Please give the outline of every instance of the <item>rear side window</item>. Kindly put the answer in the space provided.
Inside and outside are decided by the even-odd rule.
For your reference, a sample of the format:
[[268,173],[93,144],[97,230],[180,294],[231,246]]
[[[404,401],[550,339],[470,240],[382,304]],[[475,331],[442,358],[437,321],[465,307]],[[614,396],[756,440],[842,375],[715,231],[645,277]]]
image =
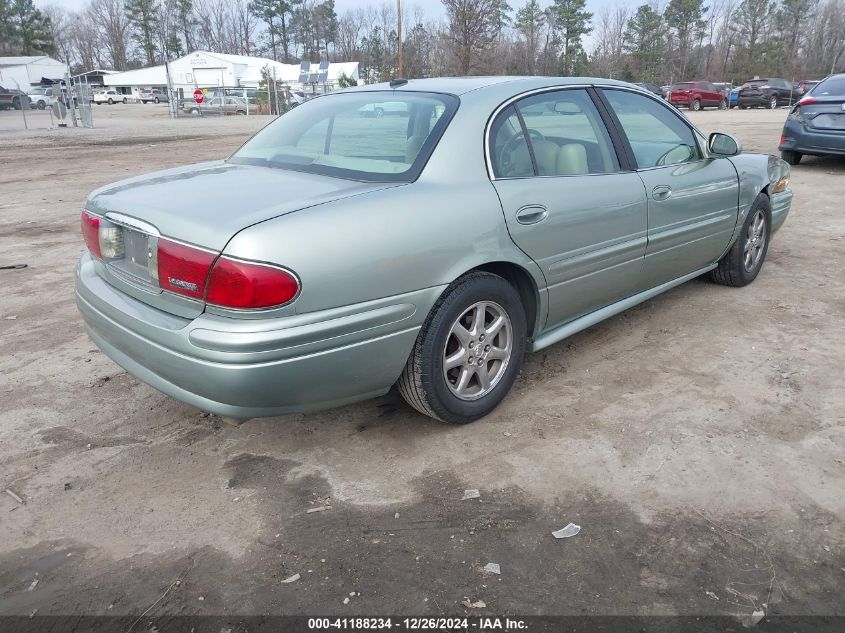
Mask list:
[[490,156],[494,176],[498,178],[510,178],[529,177],[534,175],[534,169],[526,137],[523,133],[520,121],[513,106],[509,106],[499,114],[491,127],[489,140]]
[[700,153],[693,131],[670,109],[655,100],[637,93],[619,90],[605,89],[603,91],[614,112],[619,120],[631,147],[639,169],[648,168],[694,161],[700,159]]
[[610,138],[597,110],[586,90],[580,88],[536,94],[519,101],[517,105],[529,134],[529,143],[535,158],[538,174],[542,176],[562,176],[617,172],[619,166]]

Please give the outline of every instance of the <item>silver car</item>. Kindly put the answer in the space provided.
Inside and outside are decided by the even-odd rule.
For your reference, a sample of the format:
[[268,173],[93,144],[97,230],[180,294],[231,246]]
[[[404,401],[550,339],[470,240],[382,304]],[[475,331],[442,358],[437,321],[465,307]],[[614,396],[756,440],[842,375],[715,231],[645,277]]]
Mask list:
[[[629,84],[600,78],[502,78],[419,79],[355,88],[311,99],[264,128],[229,158],[154,173],[109,185],[89,195],[81,221],[88,251],[78,264],[75,295],[92,340],[114,361],[158,390],[205,410],[241,419],[337,406],[386,393],[394,384],[416,410],[449,423],[467,423],[488,414],[505,396],[517,377],[525,351],[534,352],[682,283],[705,274],[717,283],[738,287],[752,282],[761,270],[772,235],[784,223],[792,198],[788,165],[776,157],[741,153],[738,141],[724,134],[703,135],[681,114],[658,97]],[[361,117],[360,112],[399,102],[406,104],[407,117]]]

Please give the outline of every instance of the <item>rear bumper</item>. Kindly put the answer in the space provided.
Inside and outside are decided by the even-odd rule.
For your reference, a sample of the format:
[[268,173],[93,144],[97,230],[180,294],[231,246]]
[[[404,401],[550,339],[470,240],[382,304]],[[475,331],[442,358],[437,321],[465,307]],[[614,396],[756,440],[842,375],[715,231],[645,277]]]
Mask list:
[[764,105],[768,106],[771,100],[769,96],[765,95],[740,95],[737,99],[737,104],[741,106],[757,106]]
[[443,288],[431,288],[394,297],[313,313],[270,319],[232,319],[205,314],[193,319],[183,319],[156,309],[129,296],[109,285],[96,272],[95,263],[86,253],[78,265],[76,279],[76,301],[90,337],[106,355],[136,377],[160,391],[189,404],[217,414],[241,418],[268,416],[333,407],[385,393],[400,375],[425,316]]
[[784,140],[779,146],[780,151],[793,151],[805,154],[828,155],[845,155],[845,130],[828,131],[828,132],[810,130],[798,121],[788,119],[784,127],[783,134]]

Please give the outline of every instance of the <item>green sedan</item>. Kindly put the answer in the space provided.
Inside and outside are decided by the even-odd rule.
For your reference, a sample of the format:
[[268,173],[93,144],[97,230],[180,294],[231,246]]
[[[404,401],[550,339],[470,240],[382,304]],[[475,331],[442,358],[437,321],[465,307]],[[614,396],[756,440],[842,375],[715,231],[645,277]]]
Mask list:
[[[384,394],[395,384],[412,408],[448,423],[469,423],[493,411],[517,379],[523,357],[702,274],[725,286],[745,286],[760,274],[772,236],[785,221],[791,202],[788,165],[776,157],[741,153],[740,143],[726,134],[702,135],[683,115],[657,97],[631,84],[598,78],[489,78],[415,79],[360,87],[314,98],[276,119],[227,159],[162,171],[109,185],[90,194],[81,218],[87,249],[76,270],[76,299],[91,338],[110,358],[156,389],[204,410],[239,419],[332,407]],[[398,116],[361,116],[399,103]]]

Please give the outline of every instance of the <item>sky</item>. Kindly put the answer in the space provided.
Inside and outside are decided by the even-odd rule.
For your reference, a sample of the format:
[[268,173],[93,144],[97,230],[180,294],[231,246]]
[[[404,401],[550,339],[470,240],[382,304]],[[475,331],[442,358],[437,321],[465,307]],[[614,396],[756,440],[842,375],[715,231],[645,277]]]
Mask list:
[[[445,14],[441,0],[403,0],[403,8],[413,13],[414,7],[420,7],[424,12],[427,18],[434,19],[441,17]],[[642,0],[587,0],[587,10],[595,14],[593,22],[595,26],[598,13],[605,8],[628,5],[632,9],[645,1]],[[370,6],[381,6],[383,0],[335,0],[336,12],[340,15],[351,9]],[[55,5],[70,11],[79,10],[87,4],[88,0],[35,0],[36,6],[41,7]],[[524,4],[526,0],[509,0],[509,4],[513,7],[514,11]],[[552,0],[539,0],[542,7],[550,5]],[[589,50],[591,37],[587,37],[583,40]],[[386,0],[392,2],[396,0]]]

